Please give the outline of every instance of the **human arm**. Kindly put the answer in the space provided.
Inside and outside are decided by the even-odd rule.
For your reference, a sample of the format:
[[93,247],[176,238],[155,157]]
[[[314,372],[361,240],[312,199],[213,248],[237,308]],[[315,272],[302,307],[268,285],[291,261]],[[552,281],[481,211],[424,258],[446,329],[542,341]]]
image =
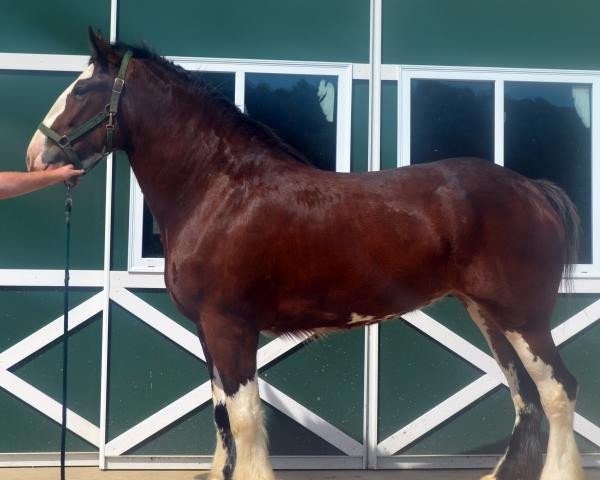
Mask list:
[[25,172],[0,172],[0,199],[5,199],[21,195],[44,188],[51,185],[73,179],[83,174],[84,170],[77,170],[70,164],[53,169],[49,169],[41,171]]

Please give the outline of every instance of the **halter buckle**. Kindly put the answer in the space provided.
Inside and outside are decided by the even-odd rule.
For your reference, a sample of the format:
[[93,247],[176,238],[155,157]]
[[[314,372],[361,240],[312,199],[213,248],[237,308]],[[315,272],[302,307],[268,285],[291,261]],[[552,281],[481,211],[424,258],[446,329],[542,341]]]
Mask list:
[[114,130],[114,114],[111,112],[109,112],[107,121],[106,125],[106,129],[109,130]]
[[124,84],[124,79],[118,77],[116,78],[115,78],[112,91],[118,94],[120,94],[123,88]]
[[64,135],[58,140],[57,144],[63,149],[64,149],[70,146],[70,142],[71,143],[69,139],[66,135]]

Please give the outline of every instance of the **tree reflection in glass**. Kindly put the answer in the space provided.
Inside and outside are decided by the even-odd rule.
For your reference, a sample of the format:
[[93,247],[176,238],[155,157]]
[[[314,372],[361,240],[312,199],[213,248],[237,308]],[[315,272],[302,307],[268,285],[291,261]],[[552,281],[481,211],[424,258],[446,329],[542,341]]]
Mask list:
[[579,263],[592,263],[591,245],[592,219],[591,203],[592,195],[591,172],[591,87],[587,85],[557,83],[505,82],[505,166],[517,171],[531,178],[541,178],[550,180],[563,187],[575,204],[581,217],[583,230]]
[[246,75],[245,103],[248,114],[268,126],[284,141],[303,154],[310,163],[322,169],[335,170],[336,162],[337,112],[336,106],[337,76],[285,74],[265,74],[251,73]]

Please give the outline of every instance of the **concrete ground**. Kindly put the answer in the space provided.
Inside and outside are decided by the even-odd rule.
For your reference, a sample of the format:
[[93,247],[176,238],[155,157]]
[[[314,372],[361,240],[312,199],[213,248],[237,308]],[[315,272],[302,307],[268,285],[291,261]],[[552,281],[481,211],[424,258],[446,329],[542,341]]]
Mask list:
[[[460,470],[398,471],[329,471],[280,471],[275,472],[278,480],[477,480],[483,475],[489,472],[476,470]],[[150,470],[140,471],[101,471],[95,467],[75,467],[67,469],[66,476],[67,480],[206,480],[206,472],[188,471],[154,471]],[[58,468],[39,468],[0,468],[0,480],[56,480],[60,477]],[[600,469],[587,469],[587,480],[600,480]]]

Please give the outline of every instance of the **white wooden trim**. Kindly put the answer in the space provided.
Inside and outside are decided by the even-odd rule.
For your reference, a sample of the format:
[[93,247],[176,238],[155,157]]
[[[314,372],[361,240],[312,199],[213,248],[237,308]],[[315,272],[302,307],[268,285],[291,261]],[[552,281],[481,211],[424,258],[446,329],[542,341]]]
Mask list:
[[379,385],[379,324],[370,325],[365,328],[365,372],[364,383],[365,387],[364,426],[364,437],[363,441],[365,449],[365,468],[372,469],[377,469],[378,461],[378,453],[377,449],[378,439],[378,426],[379,422],[378,413]]
[[[0,287],[60,287],[64,286],[64,270],[22,269],[0,269]],[[70,270],[70,285],[73,287],[103,287],[103,270]]]
[[[199,406],[210,400],[211,394],[209,381],[163,408],[107,444],[106,456],[114,456],[129,450]],[[356,448],[363,449],[362,445],[269,384],[259,379],[261,395],[263,399],[301,423],[306,428],[310,430],[349,455],[357,455]],[[114,288],[111,294],[111,299],[159,332],[200,359],[205,360],[196,336],[132,293],[122,288]],[[279,337],[259,349],[257,356],[257,368],[261,369],[302,342],[302,340]]]
[[234,102],[235,104],[241,112],[246,113],[245,96],[245,71],[235,71],[235,81]]
[[136,425],[109,442],[105,445],[105,456],[118,456],[123,454],[162,430],[189,413],[203,404],[211,400],[212,394],[210,381],[207,381]]
[[[398,455],[390,457],[384,457],[380,459],[380,464],[382,469],[397,469],[408,470],[431,469],[488,469],[493,468],[502,457],[498,455]],[[585,468],[600,468],[600,455],[596,454],[582,454],[582,463]]]
[[[0,386],[13,395],[53,420],[60,424],[62,416],[62,407],[60,403],[55,400],[8,371],[0,369]],[[99,446],[99,428],[69,409],[67,411],[67,426],[68,430],[76,434],[91,444],[97,447]]]
[[494,359],[490,356],[476,347],[466,340],[421,311],[416,311],[402,316],[403,319],[416,328],[441,344],[482,371],[489,374],[499,382],[505,383],[506,379],[503,373]]
[[487,374],[477,379],[411,422],[407,425],[387,438],[378,445],[378,454],[381,456],[389,456],[403,449],[445,421],[456,415],[478,399],[498,386],[498,381]]
[[551,334],[556,345],[560,345],[574,336],[600,319],[600,300],[597,300],[559,325],[552,329]]
[[143,273],[126,271],[111,271],[111,288],[131,288],[154,289],[167,289],[164,280],[164,275],[160,272]]
[[[494,163],[504,166],[504,138],[505,115],[504,80],[499,79],[494,82]],[[502,141],[497,141],[497,139],[502,139]]]
[[[0,468],[45,467],[54,467],[60,465],[60,453],[42,453],[34,452],[32,453],[0,453]],[[71,467],[98,466],[98,455],[93,452],[66,452],[66,465]]]
[[[107,464],[109,469],[124,470],[141,469],[164,470],[205,470],[210,469],[212,462],[212,456],[205,455],[197,456],[177,456],[143,455],[137,456],[126,455],[117,457],[107,457]],[[271,456],[270,460],[274,469],[294,470],[315,469],[348,469],[357,470],[361,468],[362,462],[362,457],[317,455],[313,456],[300,455],[298,456]]]
[[262,399],[283,413],[346,454],[350,456],[362,456],[363,452],[363,445],[357,441],[317,415],[276,388],[259,378],[258,380],[260,395]]
[[190,353],[205,362],[205,359],[198,336],[183,327],[173,320],[132,293],[122,288],[114,288],[111,292],[111,299],[157,331]]
[[[381,112],[382,90],[381,84],[382,78],[382,0],[370,0],[370,47],[369,56],[370,74],[369,78],[368,161],[367,165],[369,171],[379,171],[381,167]],[[378,405],[379,381],[378,363],[379,353],[379,325],[370,325],[365,328],[364,380],[363,435],[363,468],[377,469]]]
[[303,343],[313,336],[311,335],[305,338],[289,337],[288,336],[275,338],[258,350],[257,355],[257,365],[258,369],[264,368],[266,366],[299,345]]
[[[592,186],[592,258],[596,263],[596,266],[592,270],[588,276],[593,276],[600,277],[600,193],[600,78],[596,78],[593,82],[591,96],[592,103],[591,108],[592,123],[591,125],[592,147],[592,170],[591,174]],[[584,275],[580,270],[579,275]]]
[[[379,443],[380,455],[385,456],[400,450],[475,401],[492,389],[500,384],[507,385],[507,381],[494,359],[474,346],[421,311],[417,311],[403,316],[406,321],[479,369],[483,371],[485,375],[421,416],[417,419]],[[556,344],[559,345],[598,320],[600,311],[600,299],[553,329],[552,333]],[[579,414],[575,412],[575,431],[600,447],[600,428]]]
[[[61,316],[12,346],[0,353],[0,369],[8,369],[35,353],[62,336],[63,332],[63,314]],[[86,322],[93,316],[102,311],[103,301],[103,294],[100,292],[69,311],[69,332]]]
[[368,141],[369,145],[368,160],[369,170],[374,171],[380,170],[381,160],[380,162],[381,106],[381,66],[382,44],[382,0],[370,0],[370,60],[371,72],[369,86],[369,132]]
[[46,71],[49,72],[57,71],[68,72],[80,72],[87,68],[89,56],[83,55],[66,55],[44,54],[8,53],[0,53],[0,70]]

